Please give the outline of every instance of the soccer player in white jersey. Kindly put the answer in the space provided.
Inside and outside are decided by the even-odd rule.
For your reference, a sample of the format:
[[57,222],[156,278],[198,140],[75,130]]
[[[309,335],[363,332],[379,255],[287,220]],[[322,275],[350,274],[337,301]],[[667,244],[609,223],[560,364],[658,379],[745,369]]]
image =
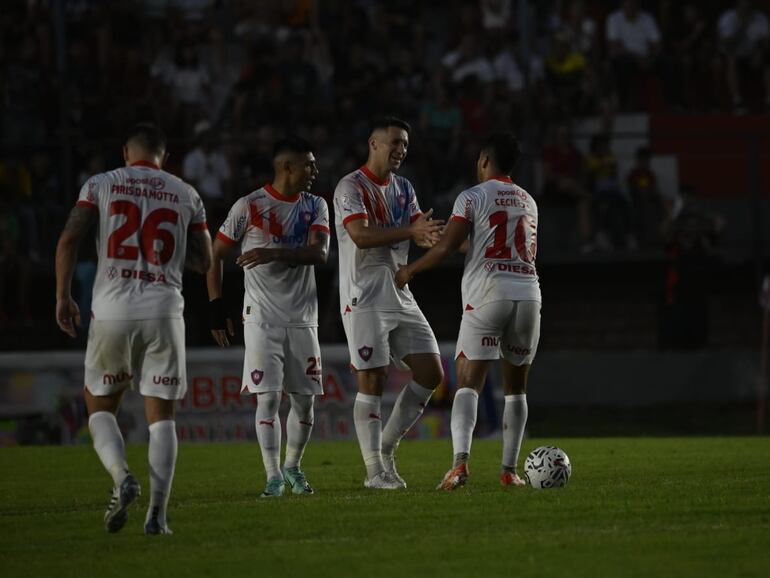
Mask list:
[[[399,291],[393,282],[398,263],[406,263],[411,240],[421,247],[431,247],[438,239],[443,221],[431,220],[432,210],[422,214],[413,187],[408,180],[395,174],[406,156],[410,126],[405,122],[392,116],[375,120],[369,139],[369,155],[366,165],[340,179],[334,194],[335,220],[339,249],[340,306],[352,367],[356,371],[358,391],[354,406],[354,424],[367,472],[365,487],[380,489],[405,489],[406,484],[396,471],[394,455],[400,441],[421,415],[434,389],[441,383],[443,376],[438,347],[433,333],[410,291]],[[381,399],[391,359],[412,369],[413,381],[403,389],[384,428],[381,417]]]
[[484,385],[490,361],[501,359],[504,394],[502,472],[499,480],[503,486],[523,486],[523,482],[515,472],[528,413],[526,394],[528,373],[539,341],[541,292],[535,266],[538,212],[533,198],[523,189],[512,182],[511,176],[520,153],[516,139],[511,133],[495,133],[483,144],[477,164],[478,185],[462,192],[456,200],[450,220],[440,241],[418,260],[399,269],[396,279],[398,286],[403,288],[418,273],[434,266],[469,240],[462,285],[464,310],[456,348],[456,369],[458,389],[452,406],[451,427],[455,462],[438,487],[451,491],[464,484],[468,477],[468,461],[477,414],[478,395]]
[[[255,425],[267,478],[262,497],[282,496],[287,482],[294,494],[313,494],[312,490],[301,467],[301,460],[312,431],[314,412],[314,396],[322,393],[322,376],[320,350],[317,334],[317,303],[314,265],[327,262],[330,235],[328,207],[325,200],[308,192],[318,173],[311,145],[300,137],[290,137],[276,143],[273,152],[274,178],[272,183],[254,191],[236,201],[218,232],[214,244],[214,259],[207,277],[210,302],[212,335],[220,346],[227,346],[233,333],[232,321],[227,318],[222,298],[222,261],[236,243],[240,243],[241,254],[236,261],[244,270],[245,293],[243,307],[245,354],[242,389],[258,396]],[[278,413],[283,390],[289,395],[291,405],[287,422],[287,445],[283,471],[280,467],[281,423]]]
[[115,417],[126,389],[136,386],[145,399],[145,410],[149,428],[150,501],[144,528],[145,534],[169,534],[166,513],[176,462],[175,400],[181,399],[186,393],[182,276],[184,266],[204,274],[210,265],[212,248],[203,204],[197,192],[188,184],[161,169],[167,157],[165,138],[156,126],[143,122],[130,130],[123,149],[126,167],[93,176],[85,183],[58,242],[56,254],[56,320],[61,330],[74,337],[81,313],[71,295],[71,283],[80,242],[94,223],[97,227],[98,260],[85,362],[85,400],[89,416],[89,427],[96,452],[114,481],[113,495],[105,515],[106,530],[117,533],[127,522],[127,509],[140,493],[140,485],[127,466],[123,438]]

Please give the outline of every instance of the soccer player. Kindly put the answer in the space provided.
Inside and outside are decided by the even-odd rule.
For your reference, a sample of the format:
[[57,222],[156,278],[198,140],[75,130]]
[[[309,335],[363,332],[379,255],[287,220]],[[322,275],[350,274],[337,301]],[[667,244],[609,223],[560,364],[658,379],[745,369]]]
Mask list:
[[[311,145],[300,137],[291,137],[275,143],[273,155],[274,178],[272,183],[254,191],[236,201],[218,232],[214,244],[214,259],[207,278],[210,303],[212,336],[220,346],[228,346],[233,332],[232,321],[227,318],[222,297],[222,260],[236,243],[240,243],[241,254],[236,261],[244,270],[245,293],[243,307],[245,353],[242,389],[258,396],[255,425],[268,483],[260,497],[275,497],[283,495],[286,482],[294,494],[313,494],[312,490],[301,467],[301,459],[311,435],[314,416],[314,396],[322,393],[320,348],[317,335],[317,303],[314,265],[326,263],[330,237],[328,207],[325,200],[308,192],[318,173]],[[280,467],[281,427],[279,413],[282,391],[288,393],[291,404],[287,422],[287,444],[283,472]]]
[[[410,127],[405,121],[392,117],[376,119],[369,140],[369,154],[366,165],[340,179],[334,194],[335,222],[339,247],[340,304],[343,324],[348,342],[351,366],[356,371],[358,391],[354,406],[354,425],[367,472],[366,488],[393,489],[405,488],[406,484],[396,471],[394,454],[401,439],[422,414],[434,388],[441,383],[443,376],[438,347],[432,331],[411,293],[397,290],[394,281],[397,264],[407,262],[410,240],[422,247],[430,247],[438,240],[443,221],[431,220],[432,210],[422,214],[413,188],[409,180],[394,174],[406,157]],[[400,393],[387,424],[382,428],[381,399],[391,359],[410,368],[414,379]]]
[[517,140],[511,133],[495,133],[483,144],[477,164],[478,185],[464,191],[457,197],[450,220],[440,241],[418,260],[399,269],[395,280],[402,289],[418,273],[433,267],[469,239],[462,285],[464,310],[456,347],[456,369],[458,388],[452,407],[451,426],[455,462],[436,489],[453,490],[468,480],[468,462],[477,414],[478,396],[484,385],[490,361],[501,359],[505,404],[503,416],[503,449],[500,481],[503,486],[523,486],[523,482],[515,472],[528,413],[526,394],[528,373],[539,341],[541,292],[535,266],[538,211],[533,198],[523,189],[512,182],[511,176],[520,154]]
[[149,428],[149,462],[151,495],[144,528],[145,534],[170,534],[166,514],[177,454],[177,439],[175,427],[175,401],[186,395],[186,382],[182,285],[183,267],[205,274],[211,262],[211,243],[203,204],[197,192],[183,181],[161,169],[167,157],[165,136],[154,124],[142,123],[130,129],[123,150],[126,167],[93,176],[85,183],[58,242],[56,254],[56,320],[61,329],[74,338],[80,321],[80,311],[70,292],[79,243],[94,223],[97,227],[98,260],[85,362],[85,398],[94,448],[114,482],[113,494],[104,518],[107,531],[118,532],[127,522],[127,509],[140,493],[140,485],[127,466],[123,438],[115,417],[125,390],[136,386],[145,399],[145,410]]

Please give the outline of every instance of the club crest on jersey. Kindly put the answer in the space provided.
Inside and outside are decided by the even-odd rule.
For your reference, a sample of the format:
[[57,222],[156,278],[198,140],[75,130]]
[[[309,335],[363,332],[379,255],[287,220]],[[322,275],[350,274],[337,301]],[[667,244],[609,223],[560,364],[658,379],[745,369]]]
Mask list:
[[260,370],[253,370],[251,373],[251,378],[255,386],[260,384],[262,380],[264,375],[264,371]]
[[359,347],[358,352],[360,356],[364,361],[368,361],[371,357],[373,352],[373,348],[368,346],[364,346],[360,348]]
[[312,219],[313,215],[312,212],[302,212],[301,214],[301,218],[305,223],[309,223]]

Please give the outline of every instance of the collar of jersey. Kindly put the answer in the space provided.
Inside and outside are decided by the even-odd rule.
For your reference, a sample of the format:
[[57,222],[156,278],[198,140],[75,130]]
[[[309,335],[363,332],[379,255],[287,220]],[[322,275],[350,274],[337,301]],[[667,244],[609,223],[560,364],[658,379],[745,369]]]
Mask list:
[[496,180],[505,183],[509,184],[513,184],[513,182],[511,178],[507,176],[503,175],[492,177],[488,180]]
[[131,163],[130,167],[131,166],[134,167],[132,166],[148,167],[160,170],[159,166],[149,161],[141,160]]
[[299,193],[296,194],[290,197],[286,197],[281,195],[269,182],[263,188],[272,196],[278,200],[285,202],[295,202],[299,197]]
[[376,175],[371,172],[366,165],[362,165],[360,169],[365,176],[374,183],[379,186],[385,186],[391,181],[389,176],[384,180],[379,179]]

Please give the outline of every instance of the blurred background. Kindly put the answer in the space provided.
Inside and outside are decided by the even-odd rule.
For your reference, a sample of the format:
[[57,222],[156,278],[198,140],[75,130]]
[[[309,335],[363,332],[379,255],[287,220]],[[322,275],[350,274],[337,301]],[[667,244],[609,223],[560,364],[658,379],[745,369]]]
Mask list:
[[[369,0],[70,0],[5,0],[0,11],[0,440],[0,444],[75,440],[82,435],[82,357],[86,332],[73,341],[55,327],[53,261],[56,241],[80,187],[90,175],[122,165],[122,135],[135,121],[158,121],[170,138],[168,170],[193,184],[203,196],[213,234],[236,199],[270,180],[272,142],[290,132],[312,141],[320,171],[312,192],[331,200],[337,180],[366,161],[369,119],[380,113],[397,114],[412,124],[409,155],[401,171],[415,186],[421,206],[446,219],[457,194],[474,183],[479,142],[491,129],[510,128],[518,134],[525,152],[516,180],[536,198],[540,213],[537,260],[544,300],[540,349],[532,371],[530,425],[535,434],[624,434],[753,433],[765,430],[767,366],[767,310],[759,304],[770,246],[770,1]],[[185,281],[187,338],[192,374],[201,378],[186,407],[197,408],[186,439],[240,439],[251,435],[237,391],[242,351],[214,352],[206,324],[204,279],[191,274]],[[436,395],[421,436],[445,435],[453,387],[452,352],[460,321],[461,258],[415,281],[412,288],[446,352],[447,383]],[[340,395],[329,397],[327,437],[350,437],[347,397],[355,387],[348,371],[338,304],[335,240],[328,265],[316,268],[327,384]],[[95,269],[93,241],[82,246],[74,287],[82,311],[88,311]],[[224,286],[231,311],[240,311],[242,273],[230,262]],[[490,387],[478,428],[493,436],[497,428],[496,387]],[[232,423],[236,413],[245,425],[238,435]],[[196,391],[212,403],[196,406]]]

